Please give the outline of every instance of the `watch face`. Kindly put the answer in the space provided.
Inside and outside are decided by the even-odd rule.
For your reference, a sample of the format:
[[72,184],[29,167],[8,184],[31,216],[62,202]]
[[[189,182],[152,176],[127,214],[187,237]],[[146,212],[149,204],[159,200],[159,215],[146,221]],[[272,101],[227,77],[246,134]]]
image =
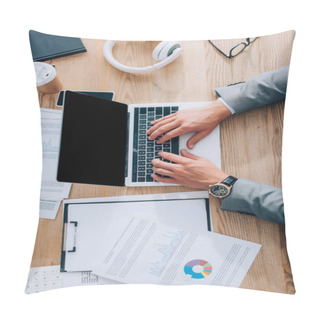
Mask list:
[[213,185],[210,189],[210,191],[214,196],[218,197],[222,197],[227,196],[229,191],[227,187],[226,186],[219,184],[221,185]]

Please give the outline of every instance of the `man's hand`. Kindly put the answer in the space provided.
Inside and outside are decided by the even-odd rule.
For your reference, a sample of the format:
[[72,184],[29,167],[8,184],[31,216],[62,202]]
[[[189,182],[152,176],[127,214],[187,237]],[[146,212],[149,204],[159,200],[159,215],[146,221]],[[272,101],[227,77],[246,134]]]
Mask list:
[[147,132],[150,140],[153,140],[162,134],[165,134],[156,142],[159,144],[185,133],[195,131],[196,133],[188,140],[187,145],[189,149],[192,149],[197,142],[211,133],[221,121],[230,116],[232,114],[227,107],[218,100],[217,100],[207,106],[183,110],[177,112],[156,120],[152,122],[152,127]]
[[[181,156],[165,152],[159,152],[159,156],[165,159],[172,161],[173,163],[164,162],[159,159],[152,160],[153,170],[156,174],[152,175],[153,179],[165,183],[170,183],[182,185],[187,187],[208,190],[210,185],[214,184],[223,180],[229,176],[223,172],[207,159],[196,156],[190,153],[185,150],[181,150]],[[157,174],[167,176],[166,178],[158,176]]]

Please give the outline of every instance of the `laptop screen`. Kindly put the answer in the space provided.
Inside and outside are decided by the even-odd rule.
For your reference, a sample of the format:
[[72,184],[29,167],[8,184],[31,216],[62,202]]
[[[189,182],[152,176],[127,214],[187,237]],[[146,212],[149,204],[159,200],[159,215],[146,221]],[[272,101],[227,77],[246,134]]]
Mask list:
[[66,91],[63,116],[59,160],[58,167],[57,180],[63,182],[80,183],[119,186],[124,186],[125,182],[126,136],[127,138],[127,105],[70,91]]

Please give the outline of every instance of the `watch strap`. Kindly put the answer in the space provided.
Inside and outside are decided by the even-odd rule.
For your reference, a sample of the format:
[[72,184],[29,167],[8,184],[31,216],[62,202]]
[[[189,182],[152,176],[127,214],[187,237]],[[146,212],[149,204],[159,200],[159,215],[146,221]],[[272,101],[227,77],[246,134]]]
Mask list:
[[231,187],[238,179],[230,175],[231,176],[229,176],[222,181],[220,182],[228,186],[229,187]]

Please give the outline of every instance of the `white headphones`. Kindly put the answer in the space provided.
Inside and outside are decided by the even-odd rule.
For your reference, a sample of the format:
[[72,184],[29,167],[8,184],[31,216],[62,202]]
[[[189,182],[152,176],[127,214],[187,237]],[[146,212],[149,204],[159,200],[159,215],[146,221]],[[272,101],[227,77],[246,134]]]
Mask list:
[[116,42],[116,41],[112,40],[108,40],[104,45],[103,50],[104,56],[107,61],[114,67],[122,71],[130,73],[144,73],[153,71],[161,68],[167,65],[171,62],[175,60],[182,52],[181,45],[181,41],[164,41],[159,44],[153,51],[152,56],[155,60],[156,59],[161,61],[151,66],[144,67],[140,68],[126,66],[120,63],[114,58],[112,54],[112,50]]

